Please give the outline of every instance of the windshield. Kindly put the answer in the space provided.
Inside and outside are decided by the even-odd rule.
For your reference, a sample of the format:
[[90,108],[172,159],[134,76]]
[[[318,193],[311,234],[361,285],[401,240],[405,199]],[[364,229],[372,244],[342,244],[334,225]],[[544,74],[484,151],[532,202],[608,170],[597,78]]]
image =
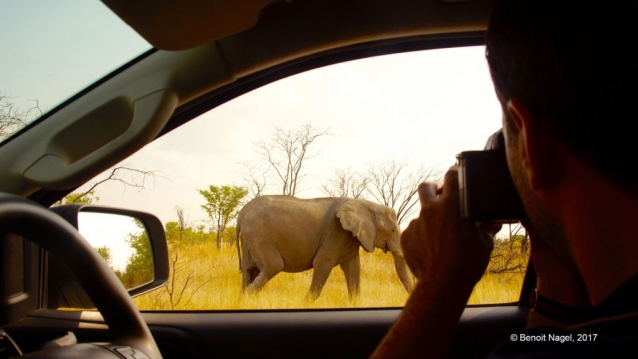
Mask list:
[[0,3],[0,22],[4,27],[0,34],[0,138],[1,143],[34,120],[114,70],[150,49],[150,45],[100,1],[59,0],[54,2],[46,1],[16,1]]

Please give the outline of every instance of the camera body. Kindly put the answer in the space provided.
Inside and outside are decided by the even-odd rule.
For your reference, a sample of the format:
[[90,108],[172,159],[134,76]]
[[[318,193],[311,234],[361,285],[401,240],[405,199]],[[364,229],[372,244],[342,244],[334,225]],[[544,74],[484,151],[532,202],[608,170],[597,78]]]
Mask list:
[[489,137],[484,151],[466,151],[457,155],[457,165],[459,169],[460,201],[461,217],[477,222],[496,222],[507,223],[518,222],[527,218],[522,202],[514,186],[508,167],[506,158],[504,137],[501,129]]

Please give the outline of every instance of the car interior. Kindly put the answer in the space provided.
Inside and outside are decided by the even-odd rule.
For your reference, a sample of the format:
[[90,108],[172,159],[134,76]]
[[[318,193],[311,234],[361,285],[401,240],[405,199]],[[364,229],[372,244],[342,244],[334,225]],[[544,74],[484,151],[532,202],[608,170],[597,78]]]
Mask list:
[[[396,53],[483,45],[490,9],[490,0],[406,0],[394,1],[336,0],[144,1],[102,0],[103,4],[154,47],[48,111],[0,144],[0,280],[0,358],[20,356],[31,358],[134,358],[142,352],[149,358],[242,358],[246,357],[307,358],[368,358],[401,312],[401,307],[264,310],[138,310],[130,297],[154,290],[166,282],[169,272],[166,238],[162,224],[155,215],[130,209],[79,205],[50,207],[104,171],[199,116],[246,93],[289,76],[335,64]],[[127,291],[105,262],[77,231],[80,211],[131,217],[143,224],[152,250],[154,275],[149,282]],[[449,358],[480,358],[525,325],[536,278],[533,268],[528,265],[517,301],[500,304],[467,306],[459,322]]]

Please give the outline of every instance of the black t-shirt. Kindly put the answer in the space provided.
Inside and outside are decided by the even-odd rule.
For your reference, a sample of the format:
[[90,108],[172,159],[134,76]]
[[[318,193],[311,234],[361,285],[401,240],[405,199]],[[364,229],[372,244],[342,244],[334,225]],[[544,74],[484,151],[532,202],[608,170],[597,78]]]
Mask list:
[[487,357],[492,359],[503,358],[515,358],[519,359],[530,358],[605,358],[638,357],[638,274],[627,281],[592,311],[584,323],[564,329],[545,327],[531,328],[513,335]]

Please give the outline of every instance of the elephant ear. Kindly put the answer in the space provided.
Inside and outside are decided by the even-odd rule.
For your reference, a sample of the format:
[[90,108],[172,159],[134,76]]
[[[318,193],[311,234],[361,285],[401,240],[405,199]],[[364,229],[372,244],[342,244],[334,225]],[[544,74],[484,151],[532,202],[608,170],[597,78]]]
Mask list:
[[374,251],[377,230],[374,221],[373,214],[364,202],[356,200],[346,200],[339,208],[336,215],[337,215],[343,228],[353,233],[353,234],[360,242],[363,248],[368,252]]

